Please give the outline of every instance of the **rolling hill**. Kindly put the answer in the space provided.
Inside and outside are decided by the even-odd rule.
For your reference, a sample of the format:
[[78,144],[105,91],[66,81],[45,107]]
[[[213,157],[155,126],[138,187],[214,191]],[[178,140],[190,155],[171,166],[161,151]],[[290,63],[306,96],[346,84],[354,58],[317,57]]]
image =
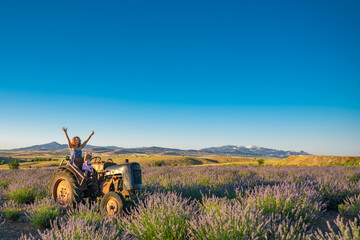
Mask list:
[[356,163],[360,163],[360,157],[350,156],[335,156],[315,155],[309,155],[305,156],[304,155],[300,156],[290,156],[283,160],[282,161],[282,165],[294,165],[301,166],[299,165],[310,166],[336,164]]

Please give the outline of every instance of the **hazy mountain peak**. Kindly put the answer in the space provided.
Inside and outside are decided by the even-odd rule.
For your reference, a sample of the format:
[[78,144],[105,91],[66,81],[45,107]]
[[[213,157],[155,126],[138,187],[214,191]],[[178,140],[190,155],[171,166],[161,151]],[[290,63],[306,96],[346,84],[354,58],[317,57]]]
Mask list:
[[248,145],[250,146],[246,146],[245,148],[250,149],[259,149],[259,147],[254,145]]

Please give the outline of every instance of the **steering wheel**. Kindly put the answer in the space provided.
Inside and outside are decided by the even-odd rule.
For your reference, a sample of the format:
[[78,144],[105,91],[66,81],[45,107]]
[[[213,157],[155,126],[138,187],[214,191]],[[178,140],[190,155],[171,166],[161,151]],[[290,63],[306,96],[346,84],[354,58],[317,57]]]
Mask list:
[[108,162],[114,163],[113,162],[113,160],[109,158],[107,161]]
[[95,160],[93,161],[95,162],[100,162],[101,158],[102,157],[97,157],[99,156],[91,158],[91,161]]

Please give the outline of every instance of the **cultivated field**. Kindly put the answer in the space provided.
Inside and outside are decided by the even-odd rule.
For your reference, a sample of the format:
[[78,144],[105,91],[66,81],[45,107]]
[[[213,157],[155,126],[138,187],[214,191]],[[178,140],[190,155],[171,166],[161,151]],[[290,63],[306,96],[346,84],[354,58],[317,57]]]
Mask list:
[[80,204],[76,209],[62,209],[50,200],[47,186],[54,169],[0,170],[1,215],[0,239],[171,239],[358,239],[359,234],[360,186],[360,166],[337,166],[307,167],[283,166],[279,167],[267,166],[228,166],[143,167],[143,180],[144,190],[132,203],[127,214],[111,219],[101,216],[97,202]]

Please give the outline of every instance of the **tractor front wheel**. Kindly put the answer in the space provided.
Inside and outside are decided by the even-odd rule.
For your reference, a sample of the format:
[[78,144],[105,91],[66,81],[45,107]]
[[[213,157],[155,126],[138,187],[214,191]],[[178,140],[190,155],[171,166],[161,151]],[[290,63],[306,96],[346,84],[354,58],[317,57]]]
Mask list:
[[101,211],[103,214],[107,214],[109,216],[115,216],[123,212],[125,205],[125,200],[122,194],[113,191],[109,191],[111,192],[106,193],[102,199],[100,204],[101,210]]

